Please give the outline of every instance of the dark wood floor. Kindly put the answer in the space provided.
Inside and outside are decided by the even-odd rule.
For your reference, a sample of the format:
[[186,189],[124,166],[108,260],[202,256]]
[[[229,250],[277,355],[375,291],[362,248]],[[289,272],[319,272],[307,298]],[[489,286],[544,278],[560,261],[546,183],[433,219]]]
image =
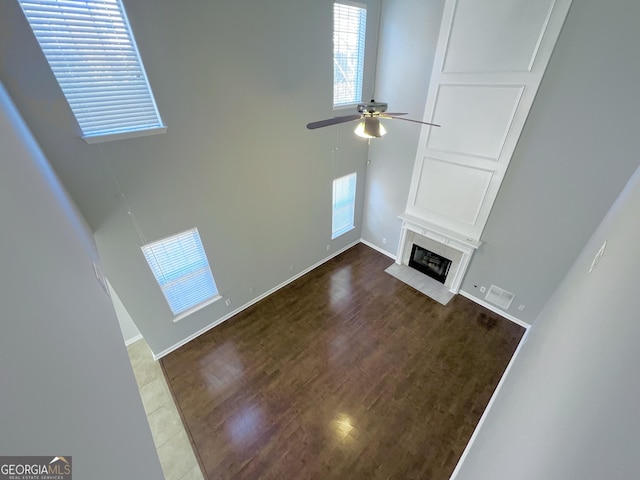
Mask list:
[[446,308],[382,271],[393,261],[361,243],[161,360],[162,365],[205,474],[208,479],[448,479],[521,337],[524,329],[457,295]]

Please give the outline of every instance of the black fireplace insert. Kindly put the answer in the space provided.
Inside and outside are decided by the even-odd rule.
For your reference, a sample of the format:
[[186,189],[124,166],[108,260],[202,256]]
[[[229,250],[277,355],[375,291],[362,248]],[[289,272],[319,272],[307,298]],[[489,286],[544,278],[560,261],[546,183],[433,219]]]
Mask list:
[[413,243],[411,254],[409,261],[409,266],[433,278],[439,282],[444,284],[451,265],[452,261]]

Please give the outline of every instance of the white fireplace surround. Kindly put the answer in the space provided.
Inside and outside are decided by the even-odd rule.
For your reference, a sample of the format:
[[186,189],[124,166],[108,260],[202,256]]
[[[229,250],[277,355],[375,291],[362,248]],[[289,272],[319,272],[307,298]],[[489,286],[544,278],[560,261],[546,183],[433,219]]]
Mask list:
[[396,260],[397,264],[408,266],[413,244],[427,249],[452,261],[449,271],[444,284],[453,293],[458,293],[464,276],[474,251],[480,246],[481,242],[461,237],[459,234],[429,223],[423,219],[408,214],[404,214],[399,217],[403,220],[401,235]]

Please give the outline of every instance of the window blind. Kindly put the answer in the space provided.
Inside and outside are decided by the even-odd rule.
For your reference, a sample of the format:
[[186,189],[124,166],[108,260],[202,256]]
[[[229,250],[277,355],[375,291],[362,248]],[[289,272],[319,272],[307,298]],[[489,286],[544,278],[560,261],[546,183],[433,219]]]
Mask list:
[[362,97],[365,45],[366,23],[366,6],[352,3],[334,3],[334,34],[333,38],[334,48],[334,106],[346,105],[360,102]]
[[333,239],[345,233],[354,227],[355,202],[356,196],[356,183],[357,177],[355,172],[345,176],[334,180],[333,185],[332,231],[332,239]]
[[160,128],[164,128],[143,67],[121,0],[19,0],[26,17],[61,88],[76,118],[84,136],[89,137]]
[[181,313],[218,295],[218,291],[197,229],[192,229],[187,231],[141,247],[145,257],[174,315]]

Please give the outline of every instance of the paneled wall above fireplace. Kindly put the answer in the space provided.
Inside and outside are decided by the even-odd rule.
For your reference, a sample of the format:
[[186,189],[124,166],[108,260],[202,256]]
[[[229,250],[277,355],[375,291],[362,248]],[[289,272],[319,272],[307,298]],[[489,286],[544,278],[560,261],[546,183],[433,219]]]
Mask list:
[[492,207],[572,0],[494,0],[483,2],[468,0],[446,0],[438,44],[425,109],[424,121],[441,124],[441,128],[423,127],[418,147],[406,210],[408,214],[457,233],[466,238],[479,240]]

